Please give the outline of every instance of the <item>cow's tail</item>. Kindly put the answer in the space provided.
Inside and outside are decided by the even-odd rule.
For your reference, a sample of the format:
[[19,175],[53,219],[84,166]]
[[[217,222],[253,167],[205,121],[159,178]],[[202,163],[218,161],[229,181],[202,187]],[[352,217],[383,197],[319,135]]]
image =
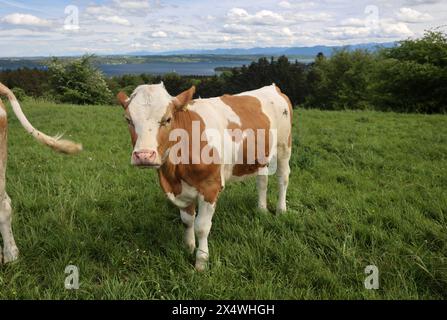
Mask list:
[[0,84],[0,95],[6,96],[9,100],[11,104],[13,110],[22,125],[28,133],[32,135],[35,139],[44,144],[50,147],[56,151],[67,154],[74,154],[79,153],[82,149],[82,145],[73,142],[68,140],[61,139],[61,136],[51,137],[35,129],[25,116],[17,99],[12,91],[1,83]]

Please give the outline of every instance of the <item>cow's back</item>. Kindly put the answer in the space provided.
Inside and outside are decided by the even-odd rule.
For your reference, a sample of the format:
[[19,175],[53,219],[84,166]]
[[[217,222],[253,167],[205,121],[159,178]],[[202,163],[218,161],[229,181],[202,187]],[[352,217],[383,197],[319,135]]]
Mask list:
[[[195,100],[189,108],[200,115],[204,122],[207,129],[213,129],[218,131],[224,139],[230,139],[223,131],[230,129],[240,129],[245,130],[250,129],[254,131],[256,136],[256,145],[259,146],[257,133],[259,129],[264,129],[266,134],[263,145],[266,149],[264,154],[269,158],[273,146],[278,152],[291,147],[291,127],[292,107],[288,98],[280,90],[276,85],[272,85],[257,90],[245,92],[235,95],[226,95],[218,98],[202,99]],[[235,148],[232,146],[230,151],[226,150],[224,153],[225,157],[221,176],[223,185],[227,181],[243,179],[248,176],[257,174],[260,169],[266,167],[265,159],[256,159],[255,163],[249,163],[246,150],[244,153],[244,158],[242,162],[239,154],[234,154]],[[276,132],[276,146],[271,145],[270,131]],[[219,147],[222,150],[232,144],[225,143]],[[237,163],[228,163],[228,157],[231,159],[238,159]],[[245,149],[247,144],[244,141],[243,148]]]
[[270,123],[270,129],[277,130],[278,146],[281,147],[291,147],[291,133],[293,110],[289,98],[281,92],[281,91],[275,84],[259,89],[238,94],[237,96],[249,96],[257,98],[261,102],[262,109],[269,119]]

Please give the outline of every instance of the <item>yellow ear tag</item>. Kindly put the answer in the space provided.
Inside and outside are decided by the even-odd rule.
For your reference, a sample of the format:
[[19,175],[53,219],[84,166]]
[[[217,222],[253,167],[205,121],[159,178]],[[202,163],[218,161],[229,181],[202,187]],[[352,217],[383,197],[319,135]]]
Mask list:
[[187,103],[184,107],[183,105],[182,111],[187,111],[189,107],[189,106]]

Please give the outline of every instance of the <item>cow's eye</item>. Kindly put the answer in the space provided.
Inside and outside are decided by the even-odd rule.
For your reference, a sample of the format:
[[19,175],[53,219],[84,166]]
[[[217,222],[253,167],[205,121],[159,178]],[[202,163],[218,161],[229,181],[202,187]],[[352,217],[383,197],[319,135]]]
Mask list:
[[160,126],[166,126],[166,125],[171,123],[171,117],[165,119],[163,119],[159,122]]

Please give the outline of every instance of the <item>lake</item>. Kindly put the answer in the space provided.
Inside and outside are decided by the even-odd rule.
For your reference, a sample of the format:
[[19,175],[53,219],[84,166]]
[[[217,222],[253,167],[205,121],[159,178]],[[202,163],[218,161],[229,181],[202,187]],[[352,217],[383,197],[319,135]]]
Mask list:
[[[232,68],[251,64],[252,60],[248,59],[228,60],[205,61],[193,62],[165,62],[159,61],[140,63],[114,64],[101,64],[97,66],[106,76],[120,76],[129,74],[132,75],[146,73],[156,75],[162,75],[175,72],[180,75],[212,76],[221,73],[215,71],[215,68],[224,67]],[[25,67],[31,68],[46,69],[38,61],[28,60],[21,60],[9,61],[0,59],[0,72],[6,70],[14,70]],[[305,63],[309,63],[313,61],[313,59],[307,60],[303,58],[300,62]]]
[[180,75],[188,75],[211,76],[217,74],[214,68],[221,67],[240,67],[243,65],[249,65],[252,60],[238,60],[234,61],[199,62],[153,62],[138,64],[120,64],[114,65],[110,64],[106,65],[99,65],[99,67],[107,76],[118,76],[128,74],[137,74],[148,73],[156,75],[161,75],[174,72]]

